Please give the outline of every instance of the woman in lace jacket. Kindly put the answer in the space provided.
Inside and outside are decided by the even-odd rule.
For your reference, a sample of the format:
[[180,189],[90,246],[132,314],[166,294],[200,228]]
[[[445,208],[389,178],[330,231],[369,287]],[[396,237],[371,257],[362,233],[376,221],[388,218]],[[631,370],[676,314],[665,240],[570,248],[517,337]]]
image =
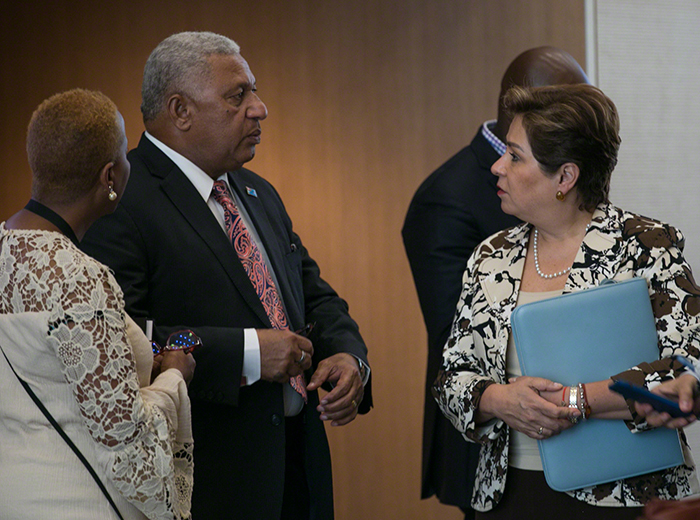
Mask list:
[[149,340],[125,313],[122,292],[108,268],[79,251],[77,242],[96,219],[115,210],[131,171],[126,156],[127,145],[123,119],[112,102],[102,93],[76,89],[56,95],[43,102],[34,113],[28,128],[27,149],[33,176],[32,201],[0,226],[0,346],[4,355],[0,357],[0,517],[16,519],[102,519],[119,518],[85,467],[31,399],[11,369],[28,384],[95,471],[124,519],[188,519],[193,475],[191,425],[186,383],[193,377],[194,358],[181,352],[167,352],[152,375],[153,355]]
[[[677,377],[682,367],[670,358],[677,353],[697,359],[700,354],[700,291],[682,254],[684,239],[680,232],[669,225],[618,209],[608,202],[609,178],[617,161],[619,121],[614,104],[600,90],[587,84],[529,89],[512,88],[505,101],[514,117],[507,138],[507,151],[493,166],[503,210],[522,219],[525,223],[499,233],[482,242],[468,261],[452,332],[444,351],[443,364],[433,391],[441,409],[468,441],[482,444],[472,503],[478,518],[597,518],[635,518],[641,514],[641,506],[653,497],[678,498],[698,492],[697,476],[685,445],[686,464],[656,473],[566,493],[551,490],[544,479],[536,441],[556,435],[582,419],[582,410],[589,417],[624,420],[633,432],[649,428],[634,407],[607,388],[612,380],[623,380],[646,386]],[[522,376],[511,336],[510,315],[517,305],[597,286],[604,279],[620,280],[642,276],[648,283],[659,338],[660,360],[650,360],[601,382],[584,381],[589,410],[576,386],[575,407],[561,406],[564,389],[558,382]]]

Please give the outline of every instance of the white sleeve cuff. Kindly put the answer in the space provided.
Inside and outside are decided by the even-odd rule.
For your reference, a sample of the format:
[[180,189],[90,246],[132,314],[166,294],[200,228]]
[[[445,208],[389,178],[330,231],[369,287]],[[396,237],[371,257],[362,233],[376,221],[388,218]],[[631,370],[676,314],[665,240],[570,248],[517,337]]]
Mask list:
[[251,385],[260,379],[261,375],[261,364],[259,340],[255,329],[244,329],[244,346],[243,365],[242,376],[246,378],[246,384]]

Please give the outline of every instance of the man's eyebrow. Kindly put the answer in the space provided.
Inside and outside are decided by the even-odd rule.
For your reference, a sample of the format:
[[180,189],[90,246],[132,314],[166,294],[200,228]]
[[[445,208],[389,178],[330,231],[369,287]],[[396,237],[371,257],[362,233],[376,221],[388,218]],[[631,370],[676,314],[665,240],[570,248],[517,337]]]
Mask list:
[[245,91],[250,90],[254,90],[256,87],[255,83],[251,83],[247,80],[243,80],[236,83],[232,85],[228,88],[226,92],[231,93],[236,92],[240,90]]

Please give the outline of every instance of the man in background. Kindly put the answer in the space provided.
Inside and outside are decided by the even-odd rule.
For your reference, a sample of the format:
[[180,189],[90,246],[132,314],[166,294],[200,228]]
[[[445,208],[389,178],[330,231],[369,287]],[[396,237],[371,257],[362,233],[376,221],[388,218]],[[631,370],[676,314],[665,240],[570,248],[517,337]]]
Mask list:
[[491,166],[506,151],[505,140],[511,122],[506,115],[502,100],[507,90],[513,86],[541,86],[559,84],[588,83],[588,79],[576,60],[563,50],[547,46],[524,51],[510,64],[502,79],[497,119],[483,124],[470,144],[464,148],[429,176],[418,189],[409,207],[402,233],[428,334],[428,355],[423,434],[422,499],[435,495],[443,503],[460,507],[468,518],[475,517],[470,505],[479,446],[466,441],[439,411],[430,391],[442,361],[442,350],[447,340],[462,286],[461,282],[468,258],[479,243],[496,232],[519,223],[518,219],[502,212],[496,186],[497,177],[491,174]]
[[[330,456],[323,420],[340,427],[372,407],[366,347],[346,304],[324,280],[296,232],[277,192],[266,180],[241,166],[252,159],[261,140],[261,123],[268,110],[256,93],[256,80],[234,41],[208,32],[185,32],[170,36],[157,46],[146,63],[142,89],[142,110],[146,132],[130,155],[131,177],[117,212],[97,222],[83,241],[84,250],[112,268],[124,292],[127,311],[135,318],[155,320],[155,339],[161,342],[173,331],[192,328],[204,345],[194,353],[199,369],[188,390],[191,398],[195,465],[192,513],[195,519],[332,519],[333,504]],[[319,403],[318,388],[323,384],[330,390]]]

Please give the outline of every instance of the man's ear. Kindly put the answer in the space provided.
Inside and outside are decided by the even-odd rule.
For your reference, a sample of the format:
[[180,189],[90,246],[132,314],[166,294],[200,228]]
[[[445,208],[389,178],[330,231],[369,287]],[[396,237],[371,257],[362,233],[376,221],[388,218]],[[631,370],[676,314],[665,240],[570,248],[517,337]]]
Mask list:
[[559,170],[558,176],[559,180],[557,189],[565,195],[575,187],[578,181],[580,173],[580,168],[574,163],[570,162],[562,165]]
[[169,117],[175,126],[177,128],[182,131],[187,131],[190,127],[193,108],[191,99],[180,93],[171,95],[167,102],[167,112]]

